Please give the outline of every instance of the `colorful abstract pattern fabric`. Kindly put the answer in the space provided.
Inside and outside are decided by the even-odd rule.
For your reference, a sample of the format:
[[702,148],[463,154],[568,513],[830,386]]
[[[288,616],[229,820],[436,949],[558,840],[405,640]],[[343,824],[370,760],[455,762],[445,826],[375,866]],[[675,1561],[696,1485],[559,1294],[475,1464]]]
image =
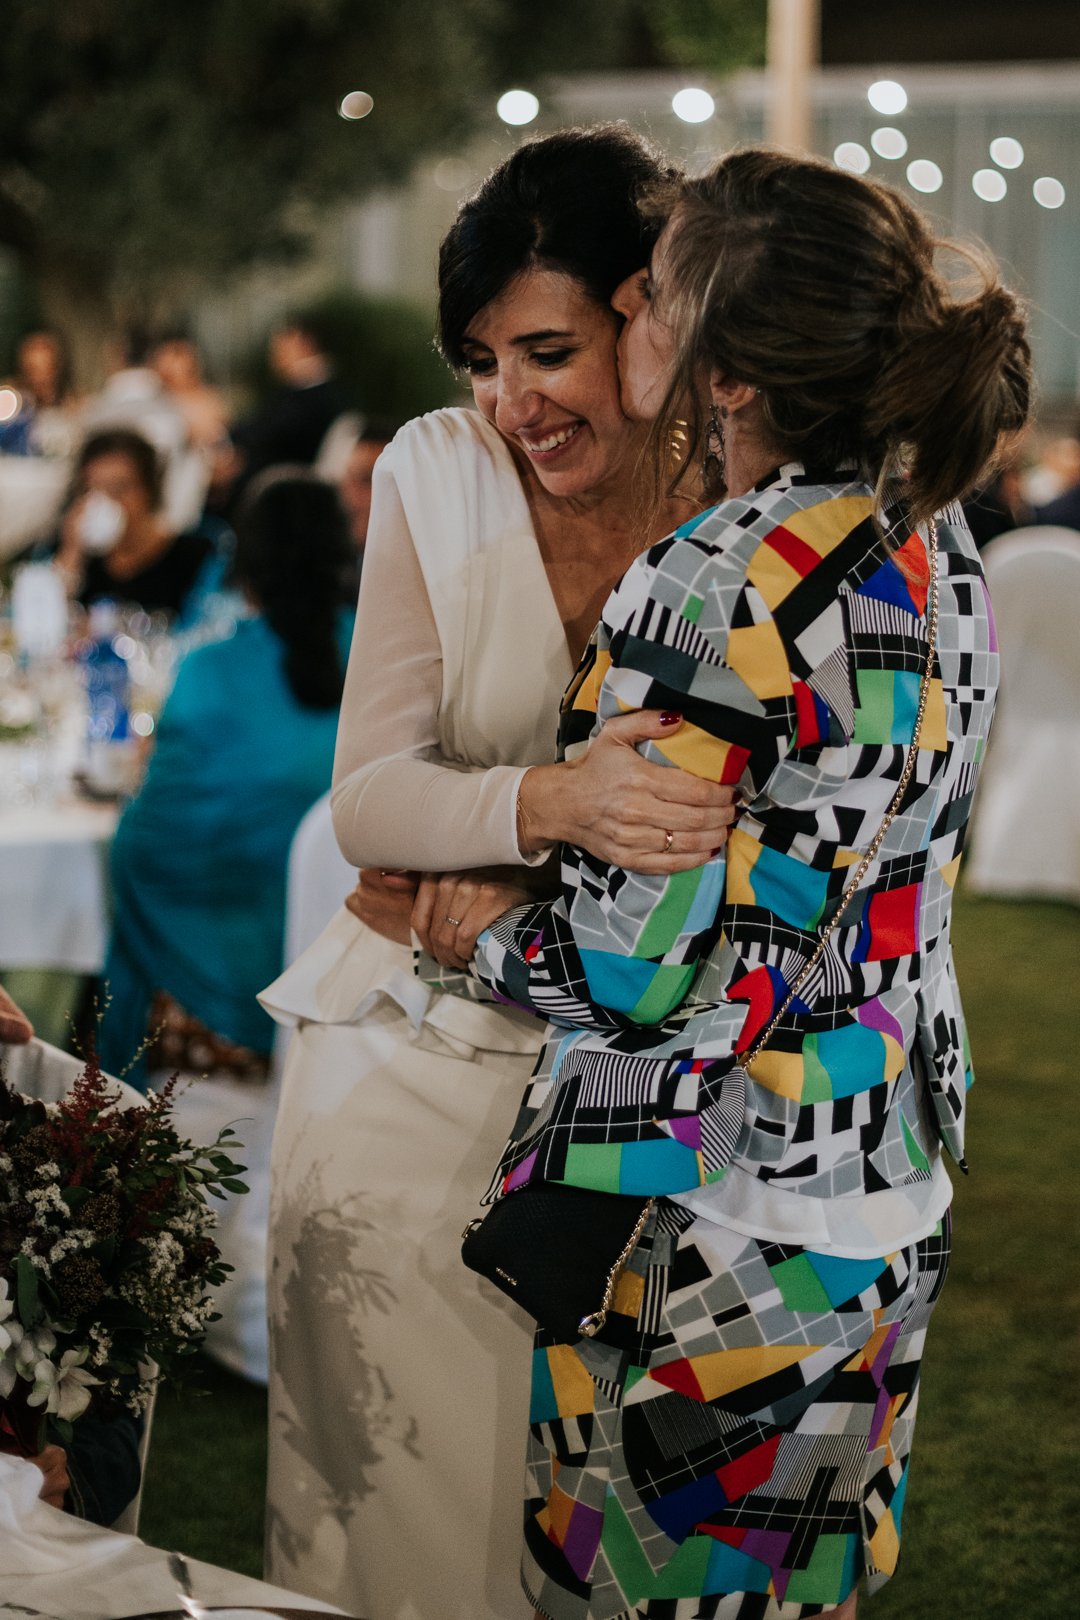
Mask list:
[[925,1329],[949,1264],[949,1221],[923,1241],[877,1260],[848,1260],[744,1237],[699,1220],[666,1200],[622,1280],[605,1340],[562,1345],[539,1333],[534,1348],[523,1580],[531,1601],[552,1620],[802,1620],[841,1603],[861,1579],[872,1592],[891,1575],[897,1562]]
[[992,617],[977,554],[957,511],[939,521],[939,644],[913,779],[876,862],[847,909],[822,961],[747,1078],[738,1063],[788,993],[893,796],[911,740],[925,655],[929,565],[925,539],[887,512],[888,541],[874,522],[871,488],[788,465],[745,498],[727,500],[655,546],[634,564],[607,602],[596,639],[563,705],[562,753],[569,758],[608,717],[635,708],[678,710],[685,720],[671,739],[645,746],[648,758],[740,787],[748,803],[723,855],[694,871],[665,879],[636,876],[566,847],[559,898],[512,911],[481,937],[474,972],[490,994],[531,1008],[554,1025],[490,1197],[538,1177],[613,1191],[675,1194],[720,1181],[731,1164],[795,1193],[834,1200],[928,1180],[939,1137],[962,1162],[965,1091],[972,1076],[949,939],[950,908],[970,805],[996,696],[998,664]]

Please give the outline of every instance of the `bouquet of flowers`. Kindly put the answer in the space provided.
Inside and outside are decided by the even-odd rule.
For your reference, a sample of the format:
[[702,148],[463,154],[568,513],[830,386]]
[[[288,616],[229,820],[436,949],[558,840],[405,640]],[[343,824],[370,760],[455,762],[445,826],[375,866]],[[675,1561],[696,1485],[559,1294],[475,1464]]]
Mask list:
[[117,1108],[120,1096],[92,1057],[66,1098],[50,1105],[17,1094],[0,1075],[0,1427],[26,1456],[41,1452],[48,1425],[69,1441],[72,1423],[89,1409],[105,1411],[122,1404],[139,1413],[149,1401],[152,1385],[149,1363],[165,1376],[199,1348],[208,1323],[216,1318],[210,1292],[229,1272],[211,1235],[217,1218],[207,1196],[247,1190],[230,1155],[239,1145],[227,1127],[211,1146],[199,1147],[179,1138],[172,1119],[173,1080],[139,1107]]

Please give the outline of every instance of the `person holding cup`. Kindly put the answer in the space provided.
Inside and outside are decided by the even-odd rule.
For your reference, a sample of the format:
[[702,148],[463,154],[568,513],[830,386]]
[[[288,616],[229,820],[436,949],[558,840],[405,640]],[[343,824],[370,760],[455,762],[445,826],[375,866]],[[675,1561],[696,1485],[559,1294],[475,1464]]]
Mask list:
[[162,471],[157,453],[146,439],[130,429],[116,428],[95,433],[85,441],[77,457],[69,500],[62,518],[59,543],[53,560],[64,576],[70,594],[86,607],[103,598],[135,603],[149,613],[162,612],[172,619],[187,618],[222,569],[214,537],[202,524],[178,534],[169,526],[162,508]]

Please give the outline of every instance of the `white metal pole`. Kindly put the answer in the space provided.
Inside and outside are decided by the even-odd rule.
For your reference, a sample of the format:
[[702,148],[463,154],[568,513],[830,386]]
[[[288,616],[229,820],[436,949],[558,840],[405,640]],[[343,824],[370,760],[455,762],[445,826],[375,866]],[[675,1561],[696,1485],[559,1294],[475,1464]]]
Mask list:
[[812,144],[811,77],[820,59],[820,0],[769,0],[767,57],[768,83],[766,134],[770,144],[798,151],[810,151]]

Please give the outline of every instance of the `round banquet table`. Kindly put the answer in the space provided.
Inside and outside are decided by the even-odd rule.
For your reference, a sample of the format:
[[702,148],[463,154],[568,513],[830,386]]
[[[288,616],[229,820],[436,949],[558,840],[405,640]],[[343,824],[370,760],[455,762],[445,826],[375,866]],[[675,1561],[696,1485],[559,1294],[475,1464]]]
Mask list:
[[81,974],[98,972],[103,966],[108,937],[109,917],[107,870],[108,851],[119,818],[115,804],[88,804],[69,799],[52,806],[0,810],[0,968],[40,968]]

